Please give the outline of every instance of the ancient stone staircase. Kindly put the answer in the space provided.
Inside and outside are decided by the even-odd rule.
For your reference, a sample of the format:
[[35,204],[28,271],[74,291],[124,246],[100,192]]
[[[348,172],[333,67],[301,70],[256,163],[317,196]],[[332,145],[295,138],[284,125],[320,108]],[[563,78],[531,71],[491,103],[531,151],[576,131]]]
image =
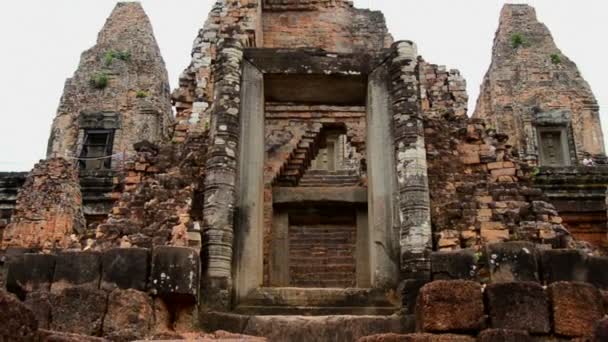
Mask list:
[[356,186],[359,182],[360,178],[356,170],[339,170],[335,171],[319,170],[307,170],[301,179],[298,185],[302,187],[343,187]]
[[319,145],[321,142],[321,128],[309,128],[298,143],[296,147],[287,161],[283,165],[275,183],[280,186],[297,186],[300,180],[315,158],[319,151]]

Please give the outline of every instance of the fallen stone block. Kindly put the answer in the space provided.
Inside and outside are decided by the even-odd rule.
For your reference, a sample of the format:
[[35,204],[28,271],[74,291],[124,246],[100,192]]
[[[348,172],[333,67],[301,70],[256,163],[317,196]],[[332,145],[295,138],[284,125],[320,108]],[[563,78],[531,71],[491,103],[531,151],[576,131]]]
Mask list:
[[102,256],[102,271],[101,288],[107,291],[111,291],[117,288],[123,289],[127,289],[131,288],[136,290],[145,291],[148,277],[149,267],[149,250],[141,248],[116,248],[106,251]]
[[604,315],[604,311],[602,297],[598,289],[591,285],[586,283],[564,282],[558,282],[551,284],[548,288],[548,292],[551,305],[554,323],[554,332],[559,335],[573,337],[580,337],[592,335],[594,326]]
[[587,273],[586,256],[582,251],[569,249],[552,249],[540,251],[540,253],[542,280],[547,284],[560,281],[586,281],[587,277]]
[[0,289],[0,341],[36,341],[38,326],[34,313],[29,309],[13,295]]
[[94,336],[100,336],[102,331],[102,324],[104,316],[106,312],[107,300],[107,295],[105,291],[83,287],[74,287],[72,288],[67,288],[58,293],[51,293],[51,330]]
[[175,247],[163,246],[154,249],[152,255],[152,266],[150,284],[150,288],[154,290],[158,295],[170,295],[174,294],[185,295],[189,295],[197,297],[198,293],[200,268],[200,257],[198,251],[194,249],[182,247]]
[[475,279],[477,272],[476,258],[474,252],[470,250],[460,250],[462,251],[444,252],[435,252],[431,254],[432,276],[434,280],[468,280]]
[[103,335],[112,340],[130,341],[134,340],[143,339],[149,334],[153,325],[154,311],[152,305],[152,299],[145,293],[131,289],[124,290],[116,289],[109,294],[108,301],[108,308],[103,323]]
[[516,330],[498,329],[488,329],[483,331],[478,335],[477,342],[532,342],[532,339],[529,334],[525,331]]
[[12,258],[9,262],[7,278],[7,290],[18,295],[21,299],[25,298],[27,293],[38,291],[49,291],[52,282],[56,259],[55,255],[41,254],[25,254]]
[[491,244],[486,247],[487,262],[490,272],[490,278],[492,282],[532,281],[539,281],[539,275],[536,253],[536,249],[533,243],[525,242],[505,242],[501,243]]
[[588,257],[587,262],[588,272],[587,277],[587,281],[597,287],[603,290],[608,290],[608,272],[605,271],[608,269],[608,257]]
[[400,335],[396,334],[381,334],[364,337],[359,339],[358,342],[473,342],[477,340],[471,336],[451,334],[440,334],[418,333],[413,334]]
[[97,252],[62,252],[57,255],[56,264],[51,292],[59,292],[64,289],[69,287],[78,286],[89,287],[94,289],[98,288],[101,275],[101,254]]
[[483,298],[481,285],[475,282],[455,280],[457,281],[436,281],[428,284],[421,288],[418,298],[416,309],[416,317],[417,331],[426,332],[449,332],[476,331],[485,328],[485,319]]
[[525,330],[532,334],[539,334],[548,333],[551,329],[548,297],[540,284],[532,282],[512,282],[510,283],[501,283],[489,284],[485,290],[486,300],[489,313],[490,323],[492,328],[516,330]]

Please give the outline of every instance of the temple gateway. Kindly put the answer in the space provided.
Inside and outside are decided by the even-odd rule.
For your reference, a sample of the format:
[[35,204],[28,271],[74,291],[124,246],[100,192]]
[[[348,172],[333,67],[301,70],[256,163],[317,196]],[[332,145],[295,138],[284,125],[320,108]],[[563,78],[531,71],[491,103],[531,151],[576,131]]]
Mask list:
[[0,173],[0,331],[0,341],[115,341],[189,339],[205,341],[494,341],[605,340],[608,279],[606,190],[608,171],[597,100],[575,64],[557,48],[547,27],[538,21],[534,9],[527,5],[504,5],[489,66],[473,116],[469,118],[466,84],[459,71],[425,61],[412,41],[393,39],[380,12],[354,8],[348,0],[218,0],[194,41],[191,60],[173,91],[149,20],[139,2],[118,3],[91,49],[85,51],[73,76],[67,80],[50,133],[47,156],[29,173]]

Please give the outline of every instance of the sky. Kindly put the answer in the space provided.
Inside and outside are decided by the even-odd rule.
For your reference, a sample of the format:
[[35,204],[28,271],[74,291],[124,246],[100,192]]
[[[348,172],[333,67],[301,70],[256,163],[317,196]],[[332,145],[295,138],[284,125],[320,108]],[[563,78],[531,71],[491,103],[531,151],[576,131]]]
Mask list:
[[[73,74],[78,65],[80,54],[95,44],[98,33],[117,1],[113,0],[31,0],[27,1],[0,1],[0,171],[28,171],[39,160],[44,158],[51,125],[62,93],[65,80]],[[498,25],[500,9],[504,3],[527,3],[536,7],[539,19],[547,24],[562,52],[577,63],[583,76],[590,84],[598,100],[604,127],[604,132],[608,132],[608,83],[604,60],[608,52],[603,35],[608,31],[608,21],[604,18],[608,10],[608,0],[539,0],[517,1],[487,0],[355,0],[355,6],[384,12],[390,32],[396,40],[412,40],[417,43],[419,52],[427,61],[460,70],[467,81],[470,113],[474,108],[481,82],[490,64],[493,37]],[[203,24],[214,0],[142,0],[143,5],[152,22],[159,45],[168,69],[172,88],[176,88],[179,75],[189,63],[192,43]]]

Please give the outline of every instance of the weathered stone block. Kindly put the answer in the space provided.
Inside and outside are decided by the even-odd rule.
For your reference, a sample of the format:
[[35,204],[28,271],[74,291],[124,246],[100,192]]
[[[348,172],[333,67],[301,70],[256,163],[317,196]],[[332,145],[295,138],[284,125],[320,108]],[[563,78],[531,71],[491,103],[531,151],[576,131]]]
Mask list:
[[152,305],[152,299],[145,293],[131,289],[124,290],[116,289],[110,293],[108,300],[108,309],[103,324],[103,335],[113,340],[121,340],[128,341],[144,339],[150,331],[153,325],[154,311]]
[[52,281],[56,259],[55,255],[41,254],[25,254],[12,258],[9,262],[7,278],[7,290],[18,295],[20,298],[24,299],[27,293],[35,291],[49,291]]
[[608,269],[608,257],[589,257],[587,261],[587,265],[588,269],[587,278],[588,282],[599,288],[604,290],[608,290],[608,272],[605,271]]
[[467,280],[475,278],[477,269],[476,262],[476,258],[474,252],[470,250],[460,250],[462,251],[446,252],[435,252],[431,254],[431,264],[433,280],[456,280],[460,279]]
[[532,339],[529,334],[525,331],[516,330],[498,329],[488,329],[481,332],[478,336],[477,341],[480,342],[532,342]]
[[274,316],[250,316],[241,334],[253,336],[264,336],[270,341],[308,342],[313,341],[356,341],[363,337],[383,333],[404,333],[404,318],[395,316]]
[[444,334],[414,333],[416,334],[408,334],[404,335],[394,334],[383,334],[375,335],[364,337],[358,340],[358,342],[472,342],[476,341],[475,338],[466,335]]
[[599,290],[590,284],[570,282],[558,282],[551,284],[548,288],[548,293],[551,301],[554,324],[554,330],[556,334],[572,337],[590,336],[593,332],[593,328],[596,322],[604,316],[604,311],[602,298]]
[[586,256],[582,251],[565,249],[540,250],[541,268],[543,282],[548,284],[559,281],[586,281],[587,277],[587,273]]
[[533,243],[523,242],[507,242],[501,243],[491,244],[486,247],[487,263],[489,267],[491,280],[493,282],[528,281],[538,281],[538,267],[536,253],[536,249]]
[[130,288],[138,290],[145,291],[149,269],[149,250],[140,248],[117,248],[106,251],[102,256],[102,271],[101,288],[108,291],[111,291],[117,288],[126,289]]
[[493,328],[519,330],[525,330],[532,334],[548,333],[551,329],[548,298],[541,285],[533,282],[513,282],[509,283],[503,283],[489,284],[485,290],[486,300],[489,312],[491,327]]
[[436,281],[428,284],[421,288],[418,298],[416,309],[416,322],[418,331],[428,332],[473,331],[481,329],[485,326],[485,319],[484,308],[481,285],[475,282],[457,280],[453,281]]
[[38,326],[35,315],[22,303],[14,296],[7,292],[0,290],[0,341],[36,341]]
[[49,292],[43,291],[35,291],[27,294],[24,303],[34,314],[38,323],[38,327],[41,329],[48,329],[50,325],[51,315],[51,307],[50,296]]
[[152,266],[150,287],[156,291],[158,295],[179,294],[197,296],[198,292],[200,268],[199,266],[200,258],[199,253],[195,250],[190,248],[162,246],[154,249],[152,255]]
[[51,292],[59,292],[67,287],[80,286],[89,287],[94,289],[98,288],[101,274],[101,254],[97,252],[62,252],[57,255],[57,259]]
[[51,293],[51,300],[52,307],[51,314],[51,330],[95,336],[100,336],[102,329],[102,324],[107,305],[107,294],[102,290],[91,289],[84,287],[75,287],[73,288],[67,288],[58,293]]

